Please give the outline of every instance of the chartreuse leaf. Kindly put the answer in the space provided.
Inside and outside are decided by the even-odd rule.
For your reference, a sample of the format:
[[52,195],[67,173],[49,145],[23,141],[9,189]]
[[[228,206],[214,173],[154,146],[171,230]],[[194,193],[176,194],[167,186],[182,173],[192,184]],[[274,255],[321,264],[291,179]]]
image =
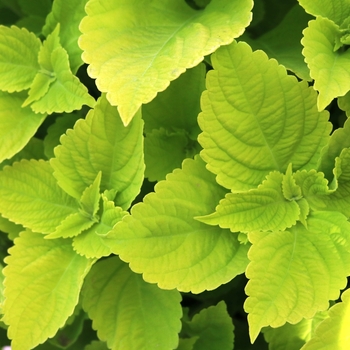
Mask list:
[[121,220],[127,213],[120,208],[115,206],[113,201],[109,201],[104,195],[102,195],[103,203],[103,210],[101,216],[100,221],[89,229],[83,232],[78,236],[73,239],[73,247],[75,251],[79,254],[84,255],[89,258],[98,258],[112,254],[109,244],[106,240],[106,235],[111,231],[115,224]]
[[334,349],[341,350],[347,350],[349,346],[350,311],[350,291],[346,290],[342,295],[342,302],[336,304],[329,309],[329,318],[326,318],[319,326],[316,330],[315,336],[302,347],[302,350],[330,350]]
[[187,159],[183,162],[182,169],[177,169],[172,173],[167,175],[166,180],[158,183],[155,187],[155,192],[146,196],[142,203],[134,205],[131,210],[131,216],[125,216],[122,222],[116,224],[111,233],[107,237],[111,239],[109,244],[113,253],[118,254],[122,260],[130,263],[131,269],[137,273],[143,273],[143,278],[148,282],[158,284],[160,288],[169,289],[176,288],[181,291],[199,293],[205,290],[212,290],[225,283],[244,271],[247,265],[247,251],[250,245],[243,245],[238,242],[237,235],[218,227],[212,227],[195,220],[194,217],[212,212],[216,204],[225,194],[225,190],[215,183],[214,175],[205,169],[205,163],[197,156],[195,160]]
[[337,100],[339,108],[346,112],[347,117],[349,117],[350,115],[350,91],[343,96],[338,98]]
[[21,162],[15,163],[10,167],[5,167],[0,173],[0,209],[1,215],[16,223],[29,228],[34,231],[45,233],[53,232],[58,225],[69,215],[75,213],[78,209],[78,203],[71,197],[66,194],[57,184],[56,180],[53,175],[53,170],[48,162],[32,160],[22,160]]
[[144,168],[143,157],[143,124],[140,111],[129,126],[124,128],[116,108],[111,106],[103,95],[99,100],[94,109],[90,111],[84,120],[79,120],[75,125],[73,130],[68,130],[66,135],[61,137],[61,145],[55,149],[56,158],[51,159],[52,166],[55,170],[54,174],[60,186],[73,197],[80,199],[82,193],[95,179],[98,172],[102,170],[101,191],[113,189],[117,191],[116,203],[124,209],[128,208],[138,193],[142,184]]
[[67,52],[69,56],[70,66],[73,73],[76,72],[83,62],[81,58],[81,54],[82,52],[78,45],[78,39],[81,34],[79,30],[79,24],[81,20],[86,14],[84,10],[87,0],[72,0],[68,1],[62,0],[54,0],[51,13],[47,16],[45,25],[43,28],[43,33],[46,37],[53,31],[58,23],[60,24],[60,29],[59,34],[61,43],[63,47]]
[[248,256],[251,261],[246,271],[246,275],[250,279],[245,290],[248,297],[244,305],[245,310],[248,314],[251,341],[254,341],[263,326],[279,327],[288,322],[294,324],[299,322],[304,318],[312,318],[317,311],[322,311],[328,308],[328,301],[337,299],[339,295],[339,290],[346,286],[346,278],[350,271],[350,224],[345,216],[337,212],[328,212],[324,211],[310,213],[307,220],[307,228],[298,223],[291,228],[284,231],[266,232],[251,232],[248,236],[252,246]]
[[46,116],[45,114],[36,114],[29,108],[20,108],[25,98],[24,93],[9,93],[0,91],[0,163],[5,159],[9,159],[22,149],[30,140],[44,120]]
[[300,350],[305,343],[311,339],[314,334],[316,328],[328,315],[327,310],[322,312],[318,312],[312,319],[304,319],[298,323],[294,325],[287,323],[281,327],[277,328],[273,328],[269,327],[264,329],[263,331],[265,339],[269,344],[269,349],[274,350]]
[[21,29],[15,26],[9,27],[0,25],[0,90],[11,92],[24,90],[29,88],[40,67],[38,63],[38,54],[41,46],[41,42],[35,35],[24,28]]
[[267,32],[255,39],[251,39],[244,35],[243,35],[242,40],[247,42],[254,50],[261,49],[271,58],[275,58],[278,62],[296,74],[302,79],[306,80],[310,80],[309,70],[304,60],[302,53],[302,46],[300,42],[302,35],[302,30],[306,27],[308,22],[312,17],[306,13],[297,3],[285,16],[281,22],[271,30]]
[[218,225],[223,228],[228,228],[233,232],[248,232],[256,230],[262,231],[279,230],[283,230],[295,224],[298,219],[300,214],[300,210],[296,201],[286,199],[282,192],[282,188],[283,174],[275,171],[270,173],[262,184],[258,188],[246,192],[232,193],[228,193],[223,200],[221,200],[214,213],[206,216],[196,217],[196,219],[207,224],[214,225]]
[[178,333],[181,327],[180,319],[182,315],[182,309],[180,304],[181,296],[179,292],[174,290],[170,291],[161,290],[157,286],[146,283],[139,275],[133,273],[128,266],[117,257],[112,257],[98,262],[93,267],[85,282],[83,290],[83,307],[93,321],[93,328],[97,330],[99,339],[106,341],[109,348],[114,350],[125,349],[137,349],[141,350],[158,349],[175,349],[178,342]]
[[302,41],[304,48],[302,52],[305,57],[305,60],[310,70],[310,76],[315,80],[314,87],[319,93],[317,104],[319,110],[322,110],[336,97],[345,95],[350,89],[350,52],[335,48],[335,43],[340,40],[342,33],[338,25],[327,18],[318,17],[314,20],[310,21],[308,26],[304,31],[304,37]]
[[90,186],[85,189],[80,200],[80,203],[83,211],[86,215],[91,217],[91,218],[95,217],[99,209],[100,191],[101,178],[102,174],[100,170],[97,175],[94,181]]
[[194,316],[191,321],[185,322],[182,332],[184,331],[188,337],[193,337],[197,338],[191,349],[196,350],[210,350],[212,349],[229,350],[233,349],[234,335],[234,327],[232,323],[232,320],[227,311],[226,305],[224,301],[220,301],[217,305],[208,307],[207,309],[204,309]]
[[39,61],[41,68],[35,77],[30,88],[28,99],[22,104],[25,106],[30,104],[34,112],[39,113],[57,113],[70,112],[81,109],[84,104],[92,107],[95,103],[94,99],[89,95],[86,87],[81,83],[77,77],[73,75],[69,65],[68,53],[62,47],[59,41],[59,24],[54,31],[46,39],[39,54]]
[[195,66],[202,61],[204,56],[214,52],[219,46],[231,43],[234,38],[240,36],[251,19],[252,0],[212,0],[204,10],[198,11],[190,8],[184,1],[170,0],[159,2],[150,2],[146,0],[125,0],[114,2],[107,0],[89,0],[86,7],[87,17],[83,18],[79,28],[83,34],[79,41],[79,45],[83,50],[83,60],[89,64],[88,72],[91,77],[96,79],[96,83],[100,91],[107,92],[107,97],[112,105],[117,105],[122,119],[125,125],[129,123],[142,104],[150,102],[157,93],[166,89],[170,81],[174,80],[187,69]]
[[8,234],[8,238],[12,240],[18,236],[20,232],[21,232],[24,230],[23,226],[19,225],[16,224],[7,219],[0,216],[0,231],[4,232]]
[[199,152],[200,147],[197,141],[197,137],[200,130],[197,121],[197,117],[200,110],[200,98],[201,94],[205,88],[205,65],[201,63],[198,66],[188,70],[177,79],[173,81],[165,91],[159,93],[154,100],[143,106],[142,110],[143,118],[145,122],[145,162],[146,166],[145,175],[150,181],[159,181],[164,179],[166,175],[174,169],[180,167],[183,160],[187,157],[192,157]]
[[204,149],[201,153],[202,158],[208,163],[207,168],[217,175],[216,182],[233,191],[242,191],[256,188],[270,171],[276,170],[284,173],[291,162],[294,171],[301,168],[310,169],[315,168],[319,159],[321,150],[329,138],[330,126],[327,120],[328,112],[319,113],[315,105],[316,93],[304,82],[298,83],[295,77],[287,75],[285,68],[278,65],[275,60],[269,60],[263,51],[252,52],[251,48],[244,42],[235,43],[221,48],[212,55],[213,70],[207,73],[207,89],[202,96],[202,112],[199,116],[199,124],[203,132],[198,139]]
[[315,16],[319,16],[327,18],[340,25],[346,19],[350,16],[350,0],[298,0],[299,4],[304,8],[306,12],[311,14]]
[[69,239],[45,240],[42,234],[25,231],[20,234],[19,238],[15,238],[15,246],[9,249],[10,256],[5,259],[7,266],[4,270],[5,280],[4,322],[9,326],[8,335],[12,342],[12,348],[17,349],[29,350],[53,336],[64,324],[67,319],[73,312],[78,300],[81,287],[85,276],[91,267],[93,260],[89,260],[76,254],[73,250]]
[[106,344],[106,343],[99,341],[93,341],[84,348],[84,350],[109,350],[109,349]]

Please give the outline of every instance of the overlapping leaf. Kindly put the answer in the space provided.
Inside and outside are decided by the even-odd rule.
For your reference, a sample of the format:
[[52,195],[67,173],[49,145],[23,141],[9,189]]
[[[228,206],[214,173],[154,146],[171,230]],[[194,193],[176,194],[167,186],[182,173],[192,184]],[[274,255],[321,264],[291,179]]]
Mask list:
[[318,17],[314,20],[309,22],[308,28],[304,29],[304,36],[302,43],[304,47],[303,54],[310,70],[310,75],[315,81],[314,88],[320,92],[317,101],[318,109],[322,110],[336,97],[345,95],[350,89],[350,52],[342,48],[335,50],[336,41],[341,41],[342,33],[338,25],[327,18]]
[[216,174],[218,183],[234,191],[242,191],[256,188],[270,171],[277,170],[284,173],[290,162],[294,171],[301,168],[310,169],[316,167],[322,147],[326,144],[331,125],[327,122],[328,112],[319,113],[315,105],[316,93],[304,82],[298,83],[295,77],[288,76],[284,67],[278,65],[275,60],[268,60],[267,55],[260,51],[252,52],[247,43],[234,43],[229,46],[221,48],[211,56],[214,69],[207,74],[207,89],[202,96],[202,112],[199,116],[199,123],[203,133],[199,135],[199,141],[204,149],[201,153],[202,158],[208,163],[207,168]]
[[296,74],[302,79],[306,80],[310,80],[309,71],[302,54],[302,46],[300,42],[302,36],[302,32],[311,18],[300,6],[295,5],[278,25],[266,33],[253,40],[244,35],[243,40],[250,44],[254,50],[261,49],[271,58],[275,58],[278,62]]
[[38,63],[38,54],[41,46],[41,42],[35,35],[24,28],[21,29],[15,26],[7,27],[0,25],[0,90],[11,92],[24,90],[29,88],[40,67]]
[[78,255],[73,251],[70,240],[45,240],[43,235],[27,231],[21,233],[20,237],[15,240],[15,245],[10,250],[10,256],[6,258],[7,267],[4,271],[5,277],[5,285],[4,322],[9,326],[8,335],[12,342],[13,348],[28,350],[33,348],[55,334],[59,328],[63,326],[68,317],[72,314],[78,301],[80,290],[85,276],[92,265],[92,261]]
[[116,203],[123,208],[128,208],[138,193],[142,184],[144,167],[143,158],[143,143],[142,130],[143,124],[140,113],[127,128],[122,123],[116,108],[111,106],[103,95],[94,109],[89,112],[85,120],[79,120],[75,125],[73,130],[68,130],[66,135],[61,138],[62,145],[55,149],[56,158],[51,159],[51,164],[55,171],[54,175],[57,179],[59,185],[68,193],[78,199],[87,186],[91,185],[99,171],[102,171],[101,192],[105,190],[113,190],[117,191]]
[[311,340],[302,347],[302,350],[328,350],[332,349],[343,350],[347,350],[349,346],[350,310],[350,291],[346,290],[342,295],[342,302],[335,304],[329,311],[329,318],[325,319],[316,330],[315,335]]
[[53,175],[53,170],[48,162],[32,160],[23,160],[10,167],[5,167],[0,173],[0,211],[1,215],[13,221],[38,232],[45,233],[53,232],[58,225],[69,215],[75,213],[78,209],[78,205],[76,201],[65,193],[57,184],[56,180]]
[[81,34],[79,30],[79,23],[86,14],[84,9],[87,2],[87,0],[72,0],[68,1],[62,0],[55,0],[53,3],[52,10],[46,19],[46,23],[43,29],[43,33],[46,37],[53,31],[58,23],[60,24],[60,30],[59,34],[61,43],[63,47],[67,52],[69,56],[70,67],[73,73],[76,72],[83,62],[81,56],[82,51],[78,45],[78,39]]
[[185,332],[188,337],[195,338],[191,350],[209,350],[213,349],[228,350],[232,350],[234,341],[234,327],[230,316],[227,311],[227,308],[223,300],[216,305],[202,310],[192,318],[192,320],[185,323],[182,332]]
[[119,207],[116,207],[112,201],[108,201],[108,200],[104,195],[102,196],[103,202],[103,210],[99,222],[78,236],[73,239],[73,247],[76,252],[89,258],[100,258],[111,254],[111,249],[108,243],[106,238],[107,234],[111,231],[115,224],[121,220],[128,213],[124,211]]
[[306,10],[306,12],[311,14],[315,16],[319,16],[327,18],[340,25],[346,19],[350,16],[350,0],[298,0],[299,4]]
[[194,217],[212,212],[216,204],[225,194],[225,190],[215,183],[214,176],[205,169],[205,165],[198,157],[193,160],[187,159],[183,162],[182,169],[178,169],[167,176],[166,180],[158,183],[155,188],[155,193],[147,195],[142,203],[133,206],[130,216],[126,216],[122,222],[116,224],[109,237],[112,252],[120,255],[121,259],[129,263],[132,270],[138,273],[142,273],[145,280],[151,283],[157,283],[161,288],[168,289],[176,288],[181,291],[191,291],[196,293],[217,288],[220,285],[226,283],[245,270],[247,262],[246,256],[249,245],[240,244],[235,233],[216,227],[212,227],[195,220]]
[[251,339],[255,340],[261,328],[265,326],[279,327],[288,322],[294,324],[305,318],[312,318],[316,312],[327,309],[329,300],[334,300],[338,298],[340,289],[344,288],[350,271],[350,225],[345,216],[336,212],[324,212],[312,212],[307,219],[307,228],[302,225],[298,224],[283,232],[279,231],[268,233],[253,232],[249,234],[249,239],[253,244],[249,254],[251,262],[246,271],[246,275],[250,280],[246,287],[246,294],[249,296],[244,305],[248,318]]
[[182,315],[182,311],[180,303],[181,299],[180,293],[176,291],[165,291],[143,281],[140,275],[135,274],[129,269],[128,265],[124,263],[116,256],[99,262],[93,267],[86,280],[83,291],[83,306],[93,321],[93,326],[97,331],[100,339],[106,341],[109,348],[114,350],[135,349],[145,350],[154,349],[175,349],[178,342],[178,333],[181,327],[180,319]]
[[96,79],[97,86],[103,92],[107,92],[107,97],[112,105],[117,105],[124,124],[128,124],[142,104],[151,101],[157,93],[166,89],[170,81],[175,79],[188,68],[194,67],[207,55],[215,51],[219,46],[231,43],[234,38],[242,34],[251,19],[252,0],[212,0],[208,6],[202,11],[197,11],[190,8],[185,1],[171,0],[162,1],[134,0],[125,0],[114,2],[107,0],[89,0],[85,9],[88,15],[81,21],[80,29],[83,34],[79,41],[80,47],[84,50],[83,57],[84,61],[90,65],[88,69],[89,75]]
[[287,200],[282,193],[282,188],[283,174],[276,172],[272,172],[267,176],[265,181],[257,188],[246,192],[232,193],[227,194],[223,200],[221,200],[214,213],[209,215],[197,218],[198,220],[207,224],[218,225],[223,228],[228,228],[233,232],[248,232],[256,230],[264,231],[275,230],[282,230],[295,224],[298,219],[300,214],[300,210],[296,201],[292,200]]
[[9,93],[0,91],[0,163],[5,159],[9,159],[22,149],[29,141],[36,132],[39,127],[44,120],[46,116],[45,114],[36,114],[29,108],[20,108],[25,98],[24,93]]

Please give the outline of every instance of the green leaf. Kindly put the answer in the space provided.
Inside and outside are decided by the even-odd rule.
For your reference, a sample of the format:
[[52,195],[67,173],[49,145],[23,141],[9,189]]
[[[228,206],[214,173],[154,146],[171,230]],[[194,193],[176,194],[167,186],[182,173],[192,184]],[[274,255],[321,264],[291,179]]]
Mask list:
[[195,141],[191,140],[188,135],[183,129],[175,132],[170,132],[162,128],[159,129],[156,129],[146,134],[144,145],[145,151],[145,166],[146,164],[145,176],[151,181],[157,181],[164,180],[167,174],[174,170],[176,168],[180,168],[183,160],[188,157],[192,157],[199,152],[200,148],[199,144]]
[[309,70],[304,60],[302,53],[302,46],[300,42],[302,38],[302,30],[306,27],[308,22],[312,17],[305,13],[305,11],[300,6],[295,5],[286,15],[280,23],[271,30],[261,35],[255,39],[251,39],[245,35],[243,35],[242,40],[247,42],[254,50],[261,49],[271,58],[275,58],[278,62],[296,74],[302,79],[306,80],[310,80]]
[[8,94],[10,93],[0,91],[0,163],[5,159],[9,159],[22,149],[30,140],[44,120],[46,116],[45,114],[36,114],[29,108],[21,108],[24,98],[23,93],[16,93]]
[[328,112],[318,113],[316,106],[316,93],[304,82],[298,83],[295,77],[288,75],[284,67],[278,65],[275,60],[268,60],[266,54],[261,51],[252,52],[247,43],[235,43],[221,48],[212,55],[213,70],[207,73],[207,89],[202,96],[202,112],[199,116],[199,124],[203,132],[198,139],[204,149],[201,153],[202,158],[208,163],[207,168],[217,175],[216,182],[233,191],[243,191],[255,188],[262,182],[267,174],[274,170],[284,173],[291,162],[294,170],[315,168],[318,162],[321,150],[329,138],[330,128],[328,121]]
[[55,121],[47,130],[47,134],[44,139],[44,152],[48,159],[54,157],[54,148],[59,144],[59,140],[61,136],[65,133],[67,129],[72,128],[77,120],[81,117],[79,114],[73,113],[68,114],[64,114],[58,117]]
[[155,187],[155,193],[148,194],[141,203],[134,205],[131,210],[131,216],[125,216],[122,222],[118,223],[107,237],[110,238],[110,245],[112,252],[119,255],[122,260],[130,263],[130,268],[137,273],[143,273],[143,278],[148,282],[158,284],[160,288],[167,289],[176,288],[181,291],[199,293],[205,290],[212,290],[225,283],[244,271],[246,267],[248,245],[241,245],[237,239],[237,235],[217,227],[211,227],[197,221],[193,218],[213,211],[215,205],[225,194],[225,190],[215,183],[214,176],[206,170],[203,161],[196,156],[195,160],[187,159],[183,162],[182,169],[177,169],[172,173],[168,175],[166,180],[158,183]]
[[94,341],[92,342],[83,349],[86,350],[109,350],[109,349],[105,343],[103,342],[98,341]]
[[24,230],[23,226],[19,225],[16,224],[7,219],[0,216],[0,231],[4,232],[8,234],[9,239],[14,240],[19,234],[21,232]]
[[21,29],[13,25],[11,28],[0,25],[0,90],[11,92],[24,90],[29,88],[35,76],[39,69],[38,59],[38,55],[41,44],[40,40],[35,35],[24,28]]
[[343,96],[338,98],[337,101],[338,103],[338,107],[342,110],[346,112],[346,116],[349,117],[350,115],[350,91]]
[[115,207],[114,202],[110,201],[102,194],[103,204],[103,209],[100,221],[89,229],[83,232],[78,236],[73,239],[73,247],[76,252],[89,258],[99,258],[110,255],[112,252],[106,237],[109,232],[110,232],[117,222],[121,221],[124,216],[128,214],[119,207]]
[[34,231],[45,233],[53,232],[58,225],[69,215],[75,213],[78,209],[78,205],[76,201],[70,197],[58,186],[52,173],[53,170],[48,162],[32,160],[23,160],[10,167],[5,167],[0,173],[0,209],[1,215],[16,223],[29,228]]
[[329,350],[333,349],[342,350],[347,350],[349,346],[350,309],[350,291],[346,290],[342,295],[342,302],[335,304],[329,311],[329,317],[322,322],[316,330],[315,335],[301,350]]
[[306,229],[302,224],[297,224],[288,230],[269,233],[253,232],[248,235],[252,245],[248,256],[251,261],[246,271],[246,275],[250,279],[245,289],[245,293],[249,296],[244,305],[245,311],[249,313],[248,318],[251,340],[254,341],[263,326],[279,327],[288,322],[294,324],[299,322],[304,318],[312,318],[317,311],[322,311],[328,308],[328,301],[338,299],[340,290],[346,286],[346,278],[350,271],[350,224],[342,214],[335,212],[324,212],[309,213]]
[[184,1],[170,0],[159,2],[150,2],[146,0],[126,0],[115,2],[107,0],[90,0],[86,7],[87,17],[83,18],[79,28],[83,34],[78,43],[83,50],[83,60],[89,64],[88,71],[90,76],[96,79],[96,83],[100,91],[107,92],[107,97],[112,105],[118,105],[118,109],[125,126],[129,123],[142,104],[150,102],[157,93],[166,89],[170,81],[174,80],[187,69],[195,66],[202,61],[204,56],[214,52],[219,46],[231,43],[234,38],[242,34],[251,19],[252,0],[212,0],[204,10],[198,11],[191,9]]
[[282,193],[282,188],[283,174],[276,172],[272,172],[267,176],[265,181],[257,188],[246,192],[232,193],[227,194],[223,200],[221,200],[214,213],[206,216],[196,217],[196,219],[207,224],[214,225],[218,225],[223,228],[228,228],[233,232],[250,232],[256,230],[262,231],[283,230],[295,224],[298,219],[300,214],[300,210],[296,201],[292,200],[287,200]]
[[106,341],[109,348],[116,350],[123,349],[136,349],[141,350],[158,349],[175,349],[178,342],[178,333],[181,327],[180,319],[182,315],[182,311],[180,303],[181,299],[180,293],[176,291],[165,291],[143,281],[141,276],[133,273],[117,256],[97,262],[87,277],[83,291],[83,307],[88,313],[93,322],[93,328],[97,330],[99,339]]
[[72,314],[78,301],[80,291],[84,278],[91,266],[93,261],[80,256],[73,251],[70,240],[45,240],[43,235],[27,231],[21,233],[19,238],[15,239],[15,246],[9,249],[10,255],[5,261],[8,265],[4,270],[5,278],[5,285],[4,322],[9,326],[8,335],[12,342],[12,347],[25,350],[30,349],[43,342],[49,337],[53,337],[59,328],[63,326],[68,317]]
[[263,331],[265,339],[269,344],[269,349],[274,350],[300,350],[305,343],[310,340],[314,333],[317,326],[328,316],[328,311],[318,313],[311,319],[304,319],[298,323],[294,325],[287,323],[283,326],[278,328],[265,328]]
[[94,99],[88,93],[87,89],[72,72],[70,69],[68,55],[64,48],[60,45],[59,38],[59,30],[60,26],[58,25],[51,35],[50,34],[44,43],[39,54],[39,61],[41,68],[30,87],[29,95],[23,106],[31,104],[33,111],[37,113],[55,113],[70,112],[81,109],[84,104],[92,107],[95,103]]
[[304,37],[301,44],[304,46],[303,53],[306,62],[310,70],[310,76],[315,80],[314,87],[319,93],[317,104],[319,110],[322,110],[336,97],[345,95],[350,89],[350,51],[339,50],[334,51],[335,40],[340,39],[342,34],[338,25],[326,18],[319,17],[314,20],[309,22],[308,28],[304,29]]
[[297,200],[301,199],[302,195],[301,187],[297,185],[293,176],[292,171],[292,164],[289,164],[288,168],[287,169],[286,174],[283,175],[282,184],[282,190],[284,198],[291,201],[292,200]]
[[227,311],[226,305],[224,301],[220,301],[217,305],[208,307],[207,309],[204,309],[194,316],[190,322],[186,322],[185,330],[188,336],[198,338],[191,349],[196,350],[213,350],[211,349],[229,350],[233,349],[234,336],[233,332],[234,328],[232,320]]
[[47,16],[45,25],[43,28],[43,33],[46,37],[53,31],[58,23],[60,24],[60,29],[59,34],[61,43],[63,47],[69,55],[70,67],[73,73],[76,72],[83,62],[81,58],[82,51],[78,45],[78,39],[81,34],[79,30],[79,23],[86,14],[84,9],[87,2],[87,0],[72,0],[68,1],[62,0],[54,0],[51,13]]
[[350,0],[298,0],[299,4],[304,8],[306,12],[311,14],[317,17],[319,16],[327,18],[340,25],[346,19],[350,16]]
[[144,168],[143,157],[143,123],[140,112],[133,122],[128,127],[124,127],[122,123],[116,108],[111,106],[103,95],[96,105],[94,110],[90,110],[85,120],[79,120],[75,125],[73,130],[68,130],[66,135],[61,137],[61,145],[55,149],[56,158],[51,159],[51,164],[55,171],[54,175],[57,179],[59,185],[72,196],[79,199],[86,187],[91,185],[99,171],[102,171],[101,192],[113,189],[117,191],[116,203],[124,209],[128,208],[138,193],[142,184]]
[[90,186],[85,189],[80,200],[80,202],[83,212],[93,218],[95,217],[99,209],[100,191],[101,177],[102,175],[101,170],[97,175],[94,181]]

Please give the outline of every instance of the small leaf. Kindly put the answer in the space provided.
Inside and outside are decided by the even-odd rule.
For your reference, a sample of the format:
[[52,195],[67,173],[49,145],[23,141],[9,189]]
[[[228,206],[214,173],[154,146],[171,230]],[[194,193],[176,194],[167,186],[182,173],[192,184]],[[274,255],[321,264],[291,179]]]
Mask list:
[[78,45],[78,39],[82,33],[79,30],[79,24],[81,20],[86,14],[84,9],[87,2],[87,0],[72,0],[68,1],[62,0],[54,0],[51,13],[47,16],[45,25],[43,28],[43,33],[46,37],[53,31],[58,23],[60,24],[59,36],[62,45],[69,55],[70,67],[74,74],[82,64],[81,54],[82,52]]
[[181,299],[180,293],[176,291],[165,291],[143,281],[141,276],[133,273],[117,256],[97,262],[87,277],[83,291],[83,307],[88,313],[93,322],[93,328],[97,330],[99,339],[106,341],[109,348],[116,350],[133,349],[143,350],[158,349],[175,349],[178,342],[178,333],[181,327],[180,319],[182,315],[182,311],[180,303]]
[[24,160],[9,167],[5,167],[0,173],[0,211],[2,215],[14,222],[22,225],[38,232],[45,233],[53,232],[58,225],[69,215],[75,213],[78,209],[78,205],[76,201],[65,193],[58,185],[52,173],[53,170],[48,162],[32,160]]
[[85,347],[84,350],[109,350],[106,343],[105,342],[97,341],[93,341]]
[[139,192],[143,181],[144,166],[143,157],[143,123],[140,112],[127,128],[122,123],[116,108],[111,106],[103,95],[98,101],[94,109],[89,112],[84,120],[79,120],[75,125],[73,130],[68,130],[66,135],[61,137],[61,145],[55,149],[56,158],[51,159],[51,164],[55,171],[55,176],[59,185],[72,196],[79,199],[86,187],[91,185],[100,170],[102,172],[101,187],[101,192],[108,190],[113,190],[117,191],[116,203],[124,209],[128,208]]
[[93,219],[97,213],[99,209],[100,191],[101,178],[102,174],[100,170],[97,175],[94,181],[90,186],[86,188],[81,197],[80,202],[82,209],[84,213],[89,214]]
[[275,60],[268,60],[267,56],[261,51],[252,52],[249,46],[244,42],[234,43],[228,46],[222,47],[212,55],[213,70],[207,73],[207,89],[202,96],[202,113],[198,116],[199,124],[203,132],[198,139],[203,148],[201,156],[208,163],[207,168],[217,175],[216,182],[233,191],[243,191],[255,188],[262,182],[267,174],[274,170],[284,173],[291,162],[294,170],[315,168],[319,160],[321,151],[329,138],[330,128],[328,121],[328,112],[318,113],[316,106],[316,93],[304,82],[298,83],[295,77],[288,75],[284,67],[278,65]]
[[198,338],[194,344],[192,350],[209,350],[213,349],[228,350],[232,350],[234,341],[234,333],[233,335],[234,328],[231,317],[228,314],[226,305],[224,301],[220,301],[217,305],[208,307],[207,309],[204,309],[194,316],[190,322],[186,322],[186,332],[188,336]]
[[249,296],[243,306],[248,315],[251,341],[255,340],[263,326],[279,327],[288,322],[294,324],[299,322],[304,318],[312,318],[317,311],[322,311],[328,308],[328,301],[338,299],[339,291],[346,286],[346,277],[350,272],[350,224],[342,214],[335,212],[324,212],[311,212],[307,220],[307,229],[299,223],[284,232],[280,231],[269,233],[253,232],[248,235],[252,245],[248,255],[251,262],[245,272],[249,280],[244,292]]
[[227,194],[223,200],[221,200],[214,213],[206,216],[196,217],[196,219],[207,224],[214,225],[218,225],[223,228],[228,228],[233,232],[250,232],[256,230],[262,231],[279,230],[283,230],[295,224],[299,217],[300,211],[298,204],[294,201],[287,200],[283,195],[282,190],[283,173],[273,172],[267,176],[265,181],[257,188],[246,192],[232,193]]
[[106,238],[107,234],[111,231],[116,223],[122,220],[122,219],[127,213],[120,208],[115,206],[113,201],[110,201],[102,194],[103,204],[103,209],[100,221],[96,224],[73,239],[73,247],[76,252],[89,258],[99,258],[110,255],[112,253],[108,242]]
[[17,349],[29,350],[43,342],[48,338],[54,336],[58,329],[62,327],[67,319],[73,312],[78,300],[81,287],[85,276],[91,267],[93,261],[77,255],[71,247],[71,241],[67,239],[51,240],[45,240],[43,235],[27,231],[21,233],[19,238],[15,239],[15,246],[9,249],[10,256],[6,258],[7,266],[4,270],[5,278],[5,285],[4,322],[9,325],[8,335],[12,342],[12,348]]
[[314,87],[319,93],[317,104],[319,111],[323,110],[336,97],[345,95],[350,89],[350,51],[346,51],[342,50],[334,51],[334,46],[336,39],[341,37],[340,29],[338,25],[326,18],[317,17],[316,19],[309,22],[308,26],[304,31],[304,37],[302,43],[304,47],[303,54],[310,70],[310,76],[315,80]]
[[8,94],[10,93],[0,91],[0,163],[4,160],[13,157],[18,152],[25,147],[25,146],[34,135],[46,116],[45,114],[36,114],[29,108],[20,108],[25,98],[24,93],[16,93]]
[[116,224],[111,233],[106,237],[110,239],[109,244],[113,253],[118,254],[122,260],[130,263],[130,268],[137,273],[143,273],[143,278],[148,282],[158,284],[160,288],[167,289],[176,288],[181,291],[199,293],[205,290],[211,290],[227,282],[245,270],[247,262],[246,254],[249,246],[240,244],[235,233],[216,227],[212,227],[196,221],[193,217],[203,215],[214,210],[215,204],[225,195],[225,190],[215,183],[214,176],[206,170],[203,161],[196,156],[195,160],[187,159],[183,162],[182,169],[177,169],[167,176],[166,180],[158,183],[155,187],[155,193],[148,194],[141,203],[137,204],[132,207],[130,216],[125,216],[122,222]]
[[301,187],[297,185],[293,176],[292,171],[292,164],[289,164],[288,168],[287,169],[286,174],[283,175],[282,185],[282,189],[283,195],[287,200],[297,200],[301,199],[302,195]]
[[242,34],[251,19],[252,0],[212,0],[204,10],[198,11],[191,9],[184,1],[168,0],[158,3],[145,0],[132,1],[126,0],[115,2],[107,0],[90,0],[86,7],[87,16],[81,21],[80,28],[83,34],[78,43],[83,50],[83,60],[89,64],[88,71],[90,76],[96,79],[96,83],[100,91],[107,92],[107,98],[112,105],[118,105],[118,109],[125,126],[129,123],[142,104],[150,102],[157,93],[166,89],[170,81],[174,80],[187,69],[195,66],[202,61],[204,56],[214,52],[219,46],[231,43],[234,38]]
[[38,54],[41,46],[41,42],[35,35],[24,28],[21,29],[13,25],[11,28],[0,25],[0,90],[11,92],[24,90],[29,88],[40,67],[38,63]]
[[311,340],[302,347],[302,350],[329,350],[333,349],[342,350],[347,350],[349,346],[350,309],[350,291],[346,290],[342,295],[342,302],[339,302],[329,309],[329,318],[326,318],[319,326],[316,330],[315,335]]

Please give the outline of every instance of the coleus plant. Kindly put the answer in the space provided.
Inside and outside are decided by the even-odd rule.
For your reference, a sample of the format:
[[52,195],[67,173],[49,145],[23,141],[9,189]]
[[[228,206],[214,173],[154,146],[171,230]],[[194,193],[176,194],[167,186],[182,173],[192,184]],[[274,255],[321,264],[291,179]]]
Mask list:
[[[350,300],[347,284],[350,268],[350,123],[345,119],[350,111],[349,0],[305,0],[280,2],[272,0],[151,1],[141,0],[39,0],[0,0],[0,56],[0,221],[3,267],[1,296],[2,328],[8,332],[1,345],[11,344],[13,350],[32,349],[222,349],[347,349],[350,325]],[[244,311],[247,315],[251,345],[245,340]],[[96,79],[97,89],[83,72],[86,66],[89,77]]]

